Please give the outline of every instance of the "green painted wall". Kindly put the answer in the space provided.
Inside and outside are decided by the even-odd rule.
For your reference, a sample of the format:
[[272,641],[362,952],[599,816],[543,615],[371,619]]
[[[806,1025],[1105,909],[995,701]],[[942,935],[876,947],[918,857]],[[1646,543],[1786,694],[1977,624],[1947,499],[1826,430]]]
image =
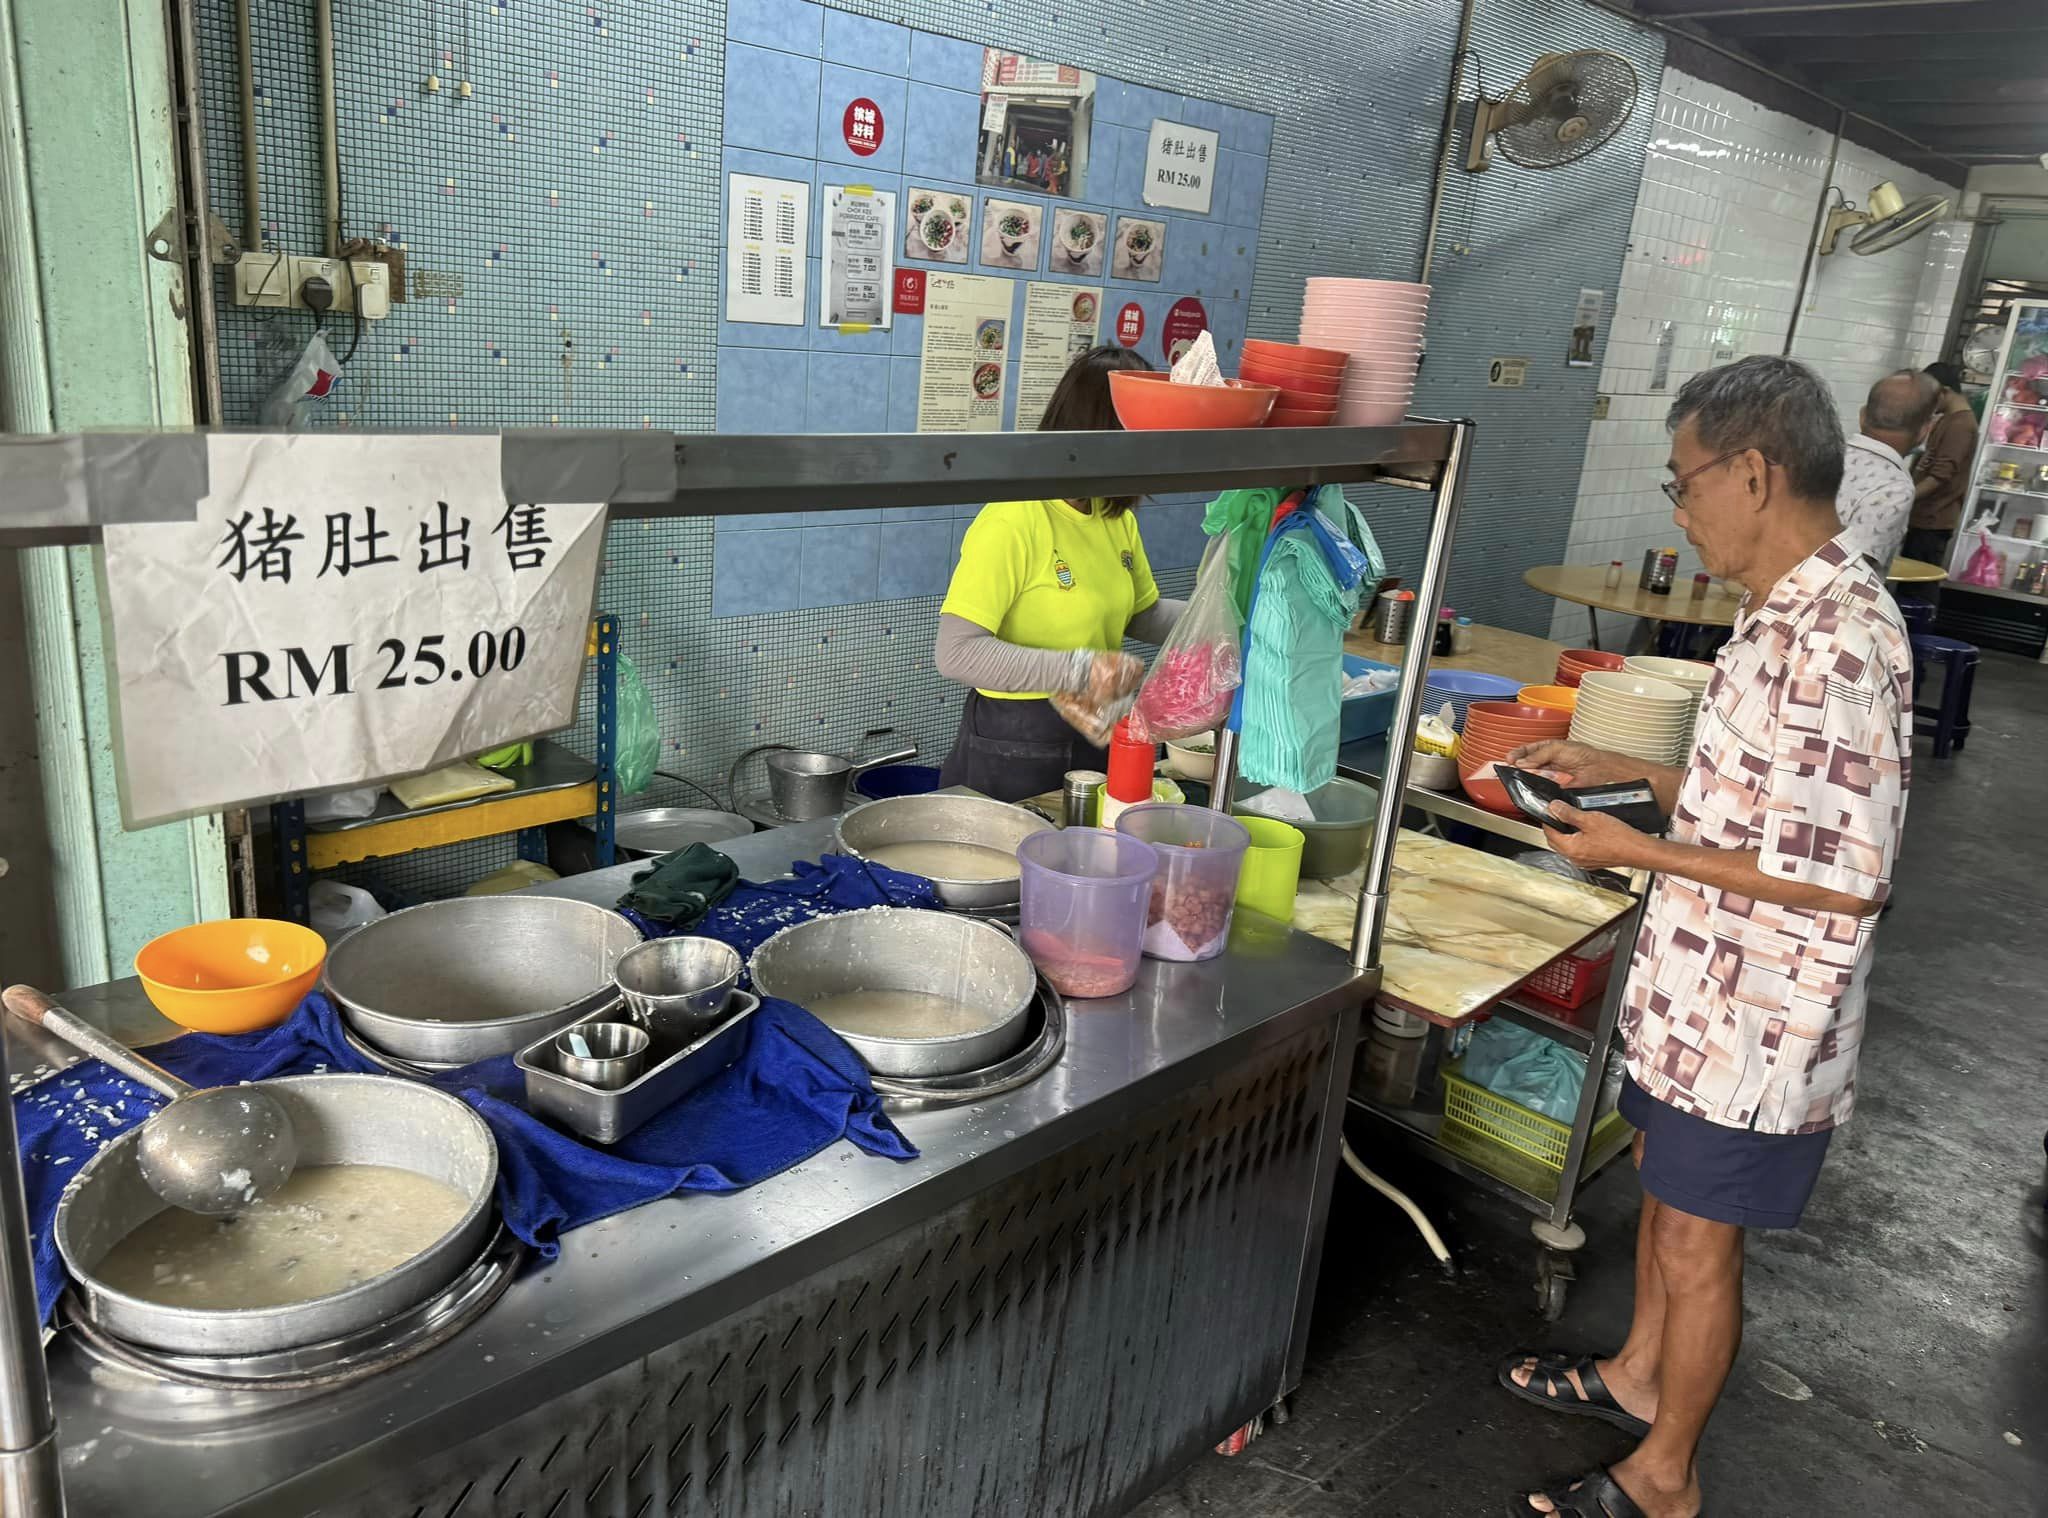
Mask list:
[[[0,250],[0,324],[10,335],[0,346],[0,419],[12,431],[189,424],[193,418],[191,344],[181,272],[145,254],[144,236],[176,202],[176,158],[165,9],[146,0],[0,0],[0,217],[11,224]],[[129,832],[120,826],[111,746],[100,605],[91,550],[42,549],[21,554],[24,605],[65,980],[76,984],[128,973],[134,950],[161,930],[228,911],[226,860],[218,818]]]

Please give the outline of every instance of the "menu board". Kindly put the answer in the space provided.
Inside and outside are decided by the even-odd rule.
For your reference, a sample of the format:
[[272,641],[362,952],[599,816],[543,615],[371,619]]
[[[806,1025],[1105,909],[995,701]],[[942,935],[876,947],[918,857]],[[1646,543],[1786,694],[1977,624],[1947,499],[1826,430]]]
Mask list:
[[1031,282],[1026,285],[1018,386],[1017,426],[1021,430],[1036,429],[1059,382],[1074,357],[1096,345],[1100,326],[1102,292],[1096,289],[1044,282]]
[[802,326],[805,317],[810,184],[736,174],[728,176],[727,276],[726,317],[728,321]]
[[1013,284],[1010,280],[933,271],[927,278],[921,350],[918,426],[920,432],[1001,431]]
[[860,186],[826,186],[825,191],[825,267],[820,296],[819,324],[831,327],[890,327],[892,320],[894,194]]

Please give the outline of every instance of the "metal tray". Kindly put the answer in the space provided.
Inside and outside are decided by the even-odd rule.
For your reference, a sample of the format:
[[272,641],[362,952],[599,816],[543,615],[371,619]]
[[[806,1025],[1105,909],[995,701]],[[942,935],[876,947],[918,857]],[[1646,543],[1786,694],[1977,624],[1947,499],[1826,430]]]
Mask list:
[[738,1056],[746,1020],[761,1006],[758,996],[736,990],[727,1005],[728,1016],[701,1039],[680,1047],[655,1037],[650,1052],[654,1062],[634,1081],[616,1090],[602,1090],[561,1075],[553,1066],[549,1047],[557,1035],[583,1023],[620,1019],[618,1013],[610,1009],[585,1016],[534,1041],[518,1052],[514,1062],[524,1075],[529,1108],[538,1115],[553,1120],[598,1143],[613,1144],[688,1093],[730,1066]]

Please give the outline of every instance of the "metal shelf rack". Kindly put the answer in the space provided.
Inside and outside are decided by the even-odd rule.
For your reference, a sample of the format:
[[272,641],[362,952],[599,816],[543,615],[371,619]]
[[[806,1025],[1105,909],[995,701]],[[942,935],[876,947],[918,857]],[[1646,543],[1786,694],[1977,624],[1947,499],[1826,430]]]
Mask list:
[[308,921],[310,883],[316,873],[342,865],[517,832],[519,859],[545,864],[547,860],[545,828],[552,823],[593,818],[596,835],[596,862],[603,867],[615,862],[617,625],[614,615],[602,612],[593,621],[586,655],[595,662],[597,712],[595,761],[582,759],[547,739],[535,740],[533,762],[506,770],[513,789],[467,800],[409,810],[393,803],[370,817],[326,826],[307,824],[302,798],[276,803],[270,808],[271,843],[280,899],[285,915],[298,922]]

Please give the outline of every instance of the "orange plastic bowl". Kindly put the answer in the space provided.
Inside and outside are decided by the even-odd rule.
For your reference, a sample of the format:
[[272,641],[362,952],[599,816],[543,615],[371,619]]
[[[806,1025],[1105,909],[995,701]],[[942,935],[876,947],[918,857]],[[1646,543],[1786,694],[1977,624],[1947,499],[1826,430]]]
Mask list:
[[1348,363],[1350,355],[1344,350],[1320,348],[1298,344],[1284,344],[1258,339],[1246,339],[1242,345],[1243,354],[1298,367],[1342,371]]
[[1554,708],[1568,712],[1575,711],[1578,692],[1577,687],[1568,687],[1561,684],[1523,686],[1518,692],[1516,699],[1519,704]]
[[1274,386],[1231,381],[1220,387],[1171,383],[1168,374],[1112,370],[1109,376],[1112,402],[1120,422],[1126,430],[1215,430],[1259,427],[1265,423],[1280,393]]
[[1325,427],[1333,425],[1335,420],[1335,410],[1298,410],[1276,405],[1265,425],[1269,427]]
[[150,941],[137,952],[134,965],[151,1003],[167,1018],[190,1030],[228,1034],[253,1031],[281,1023],[313,988],[326,958],[326,944],[317,932],[294,922],[257,918],[229,918],[175,929]]
[[1297,393],[1334,400],[1342,388],[1341,376],[1337,374],[1320,374],[1262,362],[1248,355],[1240,364],[1240,374],[1245,379],[1257,383],[1273,385],[1288,393]]

